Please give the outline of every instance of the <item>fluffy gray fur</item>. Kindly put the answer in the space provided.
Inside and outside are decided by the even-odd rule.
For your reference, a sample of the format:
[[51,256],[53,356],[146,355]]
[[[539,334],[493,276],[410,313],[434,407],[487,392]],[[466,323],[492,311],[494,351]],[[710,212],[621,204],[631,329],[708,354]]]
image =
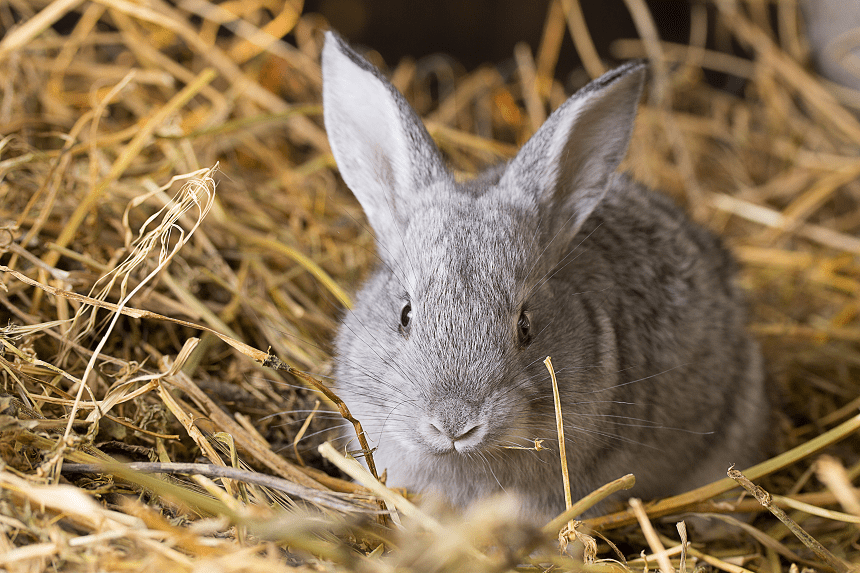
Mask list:
[[[324,120],[340,173],[362,205],[376,234],[380,264],[361,289],[337,336],[336,391],[365,427],[378,468],[387,470],[389,485],[439,493],[459,507],[501,490],[518,495],[524,520],[543,522],[565,509],[550,379],[542,360],[551,355],[558,378],[574,499],[628,472],[636,474],[635,495],[650,499],[723,477],[728,466],[756,462],[768,415],[759,350],[744,328],[745,306],[732,259],[714,235],[693,223],[667,199],[615,172],[627,148],[646,71],[640,62],[622,66],[586,86],[555,111],[512,161],[471,182],[456,184],[418,116],[381,74],[333,33],[328,34],[323,52]],[[533,446],[535,439],[545,440],[546,452],[511,448]]]

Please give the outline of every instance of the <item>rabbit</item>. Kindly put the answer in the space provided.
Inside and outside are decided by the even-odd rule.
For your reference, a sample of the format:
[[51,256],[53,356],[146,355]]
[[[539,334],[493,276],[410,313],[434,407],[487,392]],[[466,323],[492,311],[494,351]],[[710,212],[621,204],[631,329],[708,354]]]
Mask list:
[[800,4],[804,17],[811,58],[820,74],[830,80],[856,90],[860,90],[860,66],[857,61],[860,56],[860,2],[839,0],[803,0]]
[[762,359],[756,342],[745,331],[745,301],[735,278],[735,262],[714,234],[690,221],[671,201],[616,172],[628,145],[646,73],[643,62],[628,63],[589,83],[557,109],[511,160],[470,181],[457,182],[415,111],[381,73],[333,32],[327,32],[322,55],[324,124],[341,177],[359,201],[375,234],[379,264],[359,290],[335,337],[334,390],[364,427],[378,470],[387,470],[387,484],[442,496],[456,508],[504,491],[517,498],[519,519],[543,524],[565,509],[551,379],[543,359],[552,357],[560,396],[573,499],[629,472],[637,478],[630,494],[653,499],[724,477],[728,465],[756,463],[768,417]]

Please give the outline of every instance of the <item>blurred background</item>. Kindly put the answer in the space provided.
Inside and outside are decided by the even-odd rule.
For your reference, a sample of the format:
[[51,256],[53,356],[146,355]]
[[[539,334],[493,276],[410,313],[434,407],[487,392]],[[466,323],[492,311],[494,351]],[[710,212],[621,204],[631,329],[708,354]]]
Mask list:
[[[524,41],[537,51],[550,3],[549,0],[444,0],[432,1],[410,0],[310,0],[305,4],[308,11],[318,12],[351,41],[366,45],[380,52],[388,63],[398,62],[404,55],[418,58],[435,53],[448,54],[469,70],[488,62],[500,62],[511,57],[516,42]],[[636,37],[635,26],[623,0],[582,0],[580,4],[599,54],[609,59],[609,45],[615,39]],[[685,42],[689,36],[690,3],[672,0],[647,1],[662,38],[672,42]],[[569,71],[581,64],[569,34],[565,36],[559,58],[559,71]]]

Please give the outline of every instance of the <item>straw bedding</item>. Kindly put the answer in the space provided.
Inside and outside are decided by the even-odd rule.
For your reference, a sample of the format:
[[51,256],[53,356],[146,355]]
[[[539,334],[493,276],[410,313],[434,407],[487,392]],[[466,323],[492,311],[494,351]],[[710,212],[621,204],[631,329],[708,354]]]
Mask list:
[[[108,0],[9,0],[0,7],[0,342],[0,568],[11,571],[284,571],[447,571],[566,570],[617,571],[710,568],[727,571],[848,570],[860,563],[860,440],[860,182],[860,94],[825,83],[811,72],[796,4],[721,0],[694,5],[688,45],[660,42],[644,1],[626,0],[640,37],[614,43],[615,58],[647,57],[653,73],[625,165],[637,179],[665,191],[725,238],[744,267],[741,278],[750,298],[751,326],[765,349],[772,390],[780,405],[773,421],[773,459],[746,472],[751,492],[741,496],[740,475],[656,504],[636,504],[578,523],[563,517],[539,531],[507,525],[503,504],[462,517],[420,506],[368,479],[365,471],[336,447],[320,447],[345,422],[325,385],[338,314],[374,259],[373,242],[358,205],[338,177],[321,124],[319,54],[325,21],[293,0],[221,3]],[[435,99],[418,78],[421,62],[403,60],[390,69],[392,80],[415,104],[460,177],[510,156],[568,92],[554,77],[562,37],[572,31],[587,74],[602,72],[575,0],[552,1],[538,52],[519,44],[505,69],[488,65],[457,77],[452,90]],[[705,536],[679,533],[673,525],[690,512],[714,513],[723,524]],[[713,87],[715,71],[736,78],[734,91]],[[727,49],[705,47],[710,33]],[[557,550],[561,530],[567,552]]]

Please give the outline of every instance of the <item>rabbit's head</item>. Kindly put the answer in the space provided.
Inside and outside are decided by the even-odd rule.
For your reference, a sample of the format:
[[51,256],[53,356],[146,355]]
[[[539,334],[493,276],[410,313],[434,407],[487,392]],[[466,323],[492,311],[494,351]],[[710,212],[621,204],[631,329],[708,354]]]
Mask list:
[[498,459],[503,448],[525,446],[535,437],[552,437],[555,422],[546,408],[548,376],[542,360],[556,350],[587,363],[595,343],[588,340],[589,327],[576,321],[555,321],[554,293],[547,283],[554,270],[570,261],[572,240],[603,197],[627,147],[645,72],[642,64],[628,64],[588,85],[556,110],[513,160],[488,175],[462,184],[454,181],[429,133],[402,95],[371,65],[334,34],[328,32],[323,53],[324,123],[341,175],[360,202],[375,233],[380,264],[359,293],[354,308],[346,314],[338,338],[337,389],[376,447],[379,466],[388,468],[390,483],[422,488],[434,486],[417,466],[430,463],[442,482],[452,483],[461,472],[473,471],[474,459]]

